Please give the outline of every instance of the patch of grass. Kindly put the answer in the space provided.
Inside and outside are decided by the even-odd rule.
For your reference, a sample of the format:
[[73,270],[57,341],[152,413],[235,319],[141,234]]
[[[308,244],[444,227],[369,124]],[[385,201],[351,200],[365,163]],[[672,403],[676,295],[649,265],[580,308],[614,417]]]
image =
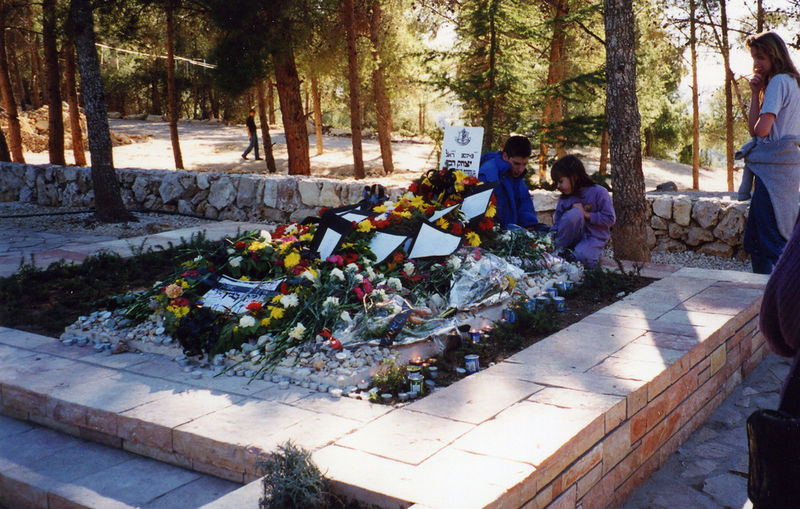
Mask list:
[[136,248],[136,255],[127,259],[110,252],[100,252],[87,258],[81,264],[71,264],[61,261],[53,263],[46,269],[39,269],[31,263],[21,263],[19,270],[14,275],[0,279],[0,325],[55,337],[61,334],[65,327],[75,322],[79,316],[88,314],[99,309],[113,309],[122,304],[122,300],[110,296],[120,296],[128,292],[150,288],[155,281],[161,280],[178,270],[182,262],[218,248],[219,243],[209,241],[201,233],[177,246],[171,246],[166,249],[152,249]]

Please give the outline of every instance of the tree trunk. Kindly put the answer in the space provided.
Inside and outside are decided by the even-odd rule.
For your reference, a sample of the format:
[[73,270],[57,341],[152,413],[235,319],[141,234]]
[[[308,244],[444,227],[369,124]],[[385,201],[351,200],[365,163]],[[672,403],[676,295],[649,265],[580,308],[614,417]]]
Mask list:
[[58,53],[56,39],[56,23],[55,0],[42,0],[42,7],[43,16],[42,27],[45,60],[46,80],[46,96],[48,107],[48,143],[49,163],[65,167],[66,163],[64,149],[64,131],[60,85],[60,75],[58,61]]
[[690,47],[692,82],[692,190],[699,190],[699,171],[700,151],[699,128],[699,104],[698,81],[697,56],[696,19],[696,0],[690,0]]
[[763,9],[762,0],[757,0],[757,6],[756,15],[757,25],[756,32],[761,33],[764,29],[765,14]]
[[[38,49],[40,47],[38,37],[34,35],[32,44],[28,48],[30,67],[31,65],[31,104],[34,109],[39,109],[42,105],[42,92],[41,88],[42,84],[42,71],[41,60],[39,56]],[[31,23],[33,23],[33,16],[31,13]]]
[[499,6],[497,0],[490,0],[487,9],[488,9],[487,16],[489,23],[488,69],[487,70],[488,83],[486,102],[486,108],[485,115],[483,119],[483,125],[485,129],[483,143],[483,147],[491,147],[495,142],[495,132],[494,125],[495,119],[496,99],[494,92],[496,89],[497,73],[498,35],[498,30],[496,24],[497,13]]
[[316,146],[316,155],[320,155],[323,154],[322,122],[321,100],[319,86],[319,80],[316,74],[312,74],[311,79],[311,84],[314,112]]
[[611,152],[613,201],[617,219],[611,235],[616,258],[637,261],[649,261],[650,255],[647,247],[645,187],[642,166],[640,131],[640,120],[636,90],[636,73],[634,20],[632,0],[604,0],[604,15],[606,39],[607,100]]
[[388,175],[394,172],[391,138],[392,124],[390,100],[387,94],[384,77],[384,67],[380,57],[381,45],[381,0],[372,0],[372,14],[370,22],[370,40],[372,44],[372,54],[374,62],[374,68],[372,73],[379,142],[384,171]]
[[348,75],[351,133],[354,167],[354,178],[359,179],[365,178],[362,148],[361,129],[360,82],[358,72],[358,68],[353,0],[342,0],[342,19],[346,35],[346,51],[348,63]]
[[120,188],[113,165],[112,148],[107,115],[106,103],[101,79],[99,63],[95,45],[92,8],[89,0],[71,0],[70,11],[77,54],[88,127],[95,206],[95,214],[98,220],[105,222],[123,222],[137,219],[125,207],[121,197]]
[[19,60],[17,56],[17,51],[20,47],[24,47],[24,43],[19,42],[22,38],[20,34],[16,33],[11,33],[7,35],[6,43],[7,61],[8,61],[10,77],[12,81],[12,87],[17,104],[24,106],[27,97],[27,93],[22,78],[22,71],[19,65]]
[[72,35],[68,30],[67,41],[65,47],[65,76],[67,99],[69,107],[69,115],[71,135],[72,147],[73,154],[76,166],[86,167],[87,163],[83,141],[83,137],[80,119],[80,110],[76,87],[75,49]]
[[272,55],[276,78],[280,106],[287,145],[289,171],[289,175],[310,175],[309,143],[305,119],[303,113],[300,91],[300,82],[297,72],[292,48],[287,44],[283,49],[273,51]]
[[[567,0],[556,0],[553,5],[553,33],[550,48],[547,87],[551,90],[563,81],[565,72],[563,58],[566,39],[566,25],[564,18],[569,12]],[[542,119],[542,143],[540,148],[539,165],[539,177],[541,181],[547,180],[547,172],[548,138],[547,134],[553,124],[560,124],[563,120],[563,98],[556,92],[553,96],[547,98],[544,105]],[[563,143],[557,141],[556,145],[557,153],[563,152]]]
[[[14,96],[9,73],[6,49],[6,30],[0,28],[0,93],[7,118],[8,123],[9,147],[12,157],[13,162],[24,163],[20,123],[18,117],[17,105]],[[0,27],[5,27],[7,22],[7,17],[9,6],[7,0],[0,0]]]
[[609,133],[608,129],[604,129],[601,136],[600,147],[600,155],[598,171],[599,175],[603,175],[607,174],[608,159],[609,153]]
[[728,39],[728,24],[726,8],[726,0],[719,0],[720,10],[722,41],[722,53],[725,70],[725,106],[726,128],[726,157],[727,179],[727,187],[729,192],[734,190],[733,172],[734,164],[733,102],[732,99],[732,85],[733,77],[730,67],[730,59]]
[[275,124],[276,122],[275,109],[273,87],[273,83],[272,80],[268,78],[267,81],[266,93],[266,97],[268,109],[268,118],[269,124]]
[[0,161],[7,162],[11,162],[11,156],[8,145],[7,146],[5,135],[0,128]]
[[259,114],[259,120],[261,125],[266,167],[269,173],[276,173],[277,171],[273,153],[273,146],[270,135],[268,119],[266,111],[265,90],[265,86],[264,81],[259,79],[257,82],[257,98]]
[[173,0],[168,0],[165,5],[166,15],[167,74],[168,107],[170,135],[175,165],[176,169],[184,169],[183,164],[178,131],[178,119],[179,115],[178,104],[178,95],[176,87],[174,53],[174,5]]

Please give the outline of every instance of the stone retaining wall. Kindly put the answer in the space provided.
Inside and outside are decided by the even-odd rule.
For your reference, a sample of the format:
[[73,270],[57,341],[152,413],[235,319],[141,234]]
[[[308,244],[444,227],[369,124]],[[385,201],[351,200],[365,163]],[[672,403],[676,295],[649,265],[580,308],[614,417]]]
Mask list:
[[[289,222],[316,214],[320,207],[333,207],[359,201],[366,181],[359,182],[315,177],[296,178],[284,175],[236,174],[162,170],[118,169],[124,202],[128,208],[173,211],[215,219]],[[725,257],[742,256],[741,244],[749,202],[736,202],[732,193],[647,193],[648,248],[658,250],[677,251],[694,250],[704,254]],[[46,206],[90,207],[94,205],[90,170],[86,168],[0,163],[0,201],[34,202]],[[542,222],[551,222],[558,196],[555,192],[533,191],[536,212]],[[387,187],[388,195],[395,200],[405,189],[396,185]]]

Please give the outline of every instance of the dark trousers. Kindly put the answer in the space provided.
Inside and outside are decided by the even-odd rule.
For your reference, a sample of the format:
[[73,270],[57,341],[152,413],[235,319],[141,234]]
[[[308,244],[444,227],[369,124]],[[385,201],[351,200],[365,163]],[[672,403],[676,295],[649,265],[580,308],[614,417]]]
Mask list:
[[257,159],[259,158],[258,137],[256,133],[250,133],[250,142],[248,146],[244,152],[243,151],[243,156],[247,156],[250,152],[250,151],[254,149],[255,157]]

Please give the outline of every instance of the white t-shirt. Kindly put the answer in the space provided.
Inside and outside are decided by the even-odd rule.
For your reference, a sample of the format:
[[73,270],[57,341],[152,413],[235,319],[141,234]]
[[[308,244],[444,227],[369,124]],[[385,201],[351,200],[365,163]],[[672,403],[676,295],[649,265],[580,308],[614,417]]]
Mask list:
[[800,136],[800,87],[794,78],[786,74],[777,74],[771,78],[765,90],[760,113],[773,113],[776,117],[768,136],[758,139],[758,143],[766,143],[778,140],[787,135],[795,135]]

